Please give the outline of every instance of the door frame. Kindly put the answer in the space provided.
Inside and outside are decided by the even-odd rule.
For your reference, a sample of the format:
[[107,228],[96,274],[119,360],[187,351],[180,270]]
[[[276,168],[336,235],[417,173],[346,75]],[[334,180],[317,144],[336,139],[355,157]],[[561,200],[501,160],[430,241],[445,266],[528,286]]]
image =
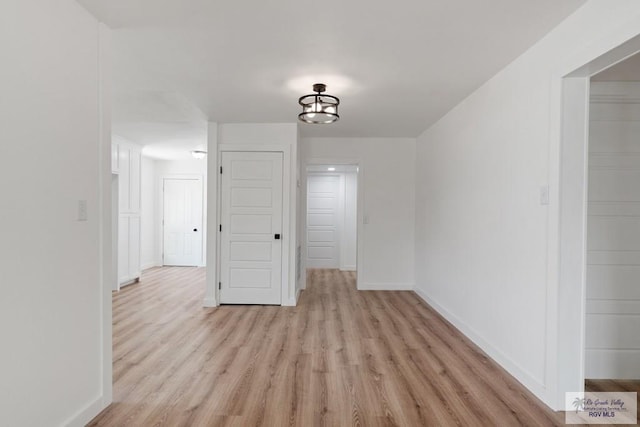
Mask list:
[[[551,187],[550,219],[548,230],[547,301],[547,359],[550,363],[545,374],[552,406],[558,410],[571,410],[566,405],[565,392],[583,392],[585,379],[585,352],[587,231],[588,150],[589,131],[590,77],[640,52],[640,33],[634,28],[627,38],[620,42],[610,41],[608,49],[603,41],[602,52],[596,57],[588,49],[581,53],[582,59],[565,65],[553,82],[551,93],[556,96],[551,106],[551,117],[556,118],[551,124],[551,133],[549,182],[558,183],[557,188]],[[613,40],[621,40],[619,35]]]
[[[340,166],[355,166],[357,171],[356,173],[357,201],[356,247],[357,253],[356,260],[356,288],[360,290],[361,279],[364,268],[364,238],[363,234],[365,194],[364,185],[364,173],[363,160],[359,158],[308,158],[303,164],[303,169],[300,174],[303,180],[301,184],[301,202],[302,206],[301,211],[302,230],[301,245],[306,252],[307,240],[307,221],[306,217],[307,211],[307,183],[308,173],[307,168],[310,166],[333,165]],[[302,256],[302,275],[306,278],[307,273],[306,258]],[[302,289],[306,289],[306,279],[304,279],[302,285]]]
[[[295,262],[291,263],[291,254],[295,254],[296,236],[296,223],[291,219],[295,217],[296,204],[292,202],[292,184],[291,149],[288,145],[268,144],[263,145],[251,144],[219,144],[215,161],[217,166],[215,171],[216,181],[216,221],[213,229],[216,234],[216,251],[215,255],[216,263],[215,284],[219,283],[221,279],[221,243],[218,227],[222,218],[222,209],[221,192],[222,181],[219,176],[222,165],[222,153],[227,152],[249,152],[282,153],[283,157],[282,194],[282,256],[281,261],[282,265],[281,306],[295,306],[297,299],[295,293]],[[220,288],[215,286],[215,300],[214,305],[218,305],[220,301]],[[293,292],[289,291],[293,285]]]
[[118,249],[119,227],[119,175],[112,172],[111,177],[111,243],[112,247],[111,251],[112,261],[112,275],[111,280],[113,284],[112,291],[120,291],[120,283],[118,275],[118,271],[119,264],[118,259],[119,247]]
[[203,268],[206,264],[206,242],[207,230],[205,194],[205,182],[203,174],[165,174],[159,177],[158,192],[158,201],[157,212],[160,212],[158,224],[157,223],[159,237],[157,246],[160,266],[164,266],[164,217],[165,213],[164,196],[164,182],[166,179],[187,180],[196,180],[200,181],[201,188],[202,208],[202,231],[201,254],[199,262],[197,266]]

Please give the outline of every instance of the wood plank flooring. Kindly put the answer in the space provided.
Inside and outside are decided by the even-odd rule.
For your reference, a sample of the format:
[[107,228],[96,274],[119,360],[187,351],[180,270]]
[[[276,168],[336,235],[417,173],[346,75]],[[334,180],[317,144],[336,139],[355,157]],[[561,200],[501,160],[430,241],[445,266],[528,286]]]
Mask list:
[[114,403],[91,422],[91,426],[380,426],[384,425],[411,426],[540,426],[563,425],[564,415],[550,410],[411,292],[355,291],[355,274],[329,270],[312,270],[298,307],[251,306],[224,306],[210,309],[202,308],[204,293],[204,269],[186,268],[157,268],[144,273],[141,283],[125,288],[114,296],[113,314],[114,332]]
[[625,391],[632,392],[636,392],[640,397],[640,380],[615,380],[607,379],[601,380],[587,379],[585,382],[585,387],[587,391],[592,391],[596,392],[600,391],[605,392]]
[[640,380],[622,380],[600,379],[599,380],[587,379],[585,382],[585,390],[595,392],[615,392],[619,391],[630,392],[637,392],[637,419],[640,423]]

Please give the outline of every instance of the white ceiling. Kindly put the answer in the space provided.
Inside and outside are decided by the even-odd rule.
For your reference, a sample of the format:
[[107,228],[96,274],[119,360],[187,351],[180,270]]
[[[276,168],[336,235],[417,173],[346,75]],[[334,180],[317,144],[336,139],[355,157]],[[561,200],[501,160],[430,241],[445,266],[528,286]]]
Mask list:
[[114,108],[114,132],[141,144],[182,141],[185,146],[202,144],[206,120],[221,122],[296,122],[299,109],[297,98],[310,92],[313,83],[320,82],[327,84],[327,93],[340,97],[340,121],[330,125],[301,125],[301,135],[319,137],[416,137],[474,90],[523,52],[585,2],[581,0],[409,0],[395,2],[375,0],[326,0],[322,2],[307,0],[77,0],[113,30],[115,103]]
[[598,81],[640,81],[640,54],[636,54],[593,76],[591,80]]

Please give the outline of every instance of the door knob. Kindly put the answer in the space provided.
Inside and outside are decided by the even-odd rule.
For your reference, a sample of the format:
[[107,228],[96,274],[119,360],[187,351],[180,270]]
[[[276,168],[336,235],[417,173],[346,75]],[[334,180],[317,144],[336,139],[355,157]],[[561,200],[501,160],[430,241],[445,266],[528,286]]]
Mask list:
[[275,234],[274,238],[277,240],[280,240],[280,234]]
[[193,231],[196,232],[199,230],[196,228],[194,228]]

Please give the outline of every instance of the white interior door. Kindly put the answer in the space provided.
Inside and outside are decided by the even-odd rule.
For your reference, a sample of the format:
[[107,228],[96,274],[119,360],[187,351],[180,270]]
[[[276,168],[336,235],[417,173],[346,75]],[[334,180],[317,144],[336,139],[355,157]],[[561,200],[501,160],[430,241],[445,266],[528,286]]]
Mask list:
[[221,199],[220,302],[228,304],[281,304],[282,258],[283,166],[283,154],[271,152],[222,152]]
[[164,206],[163,239],[163,264],[173,266],[198,266],[202,264],[202,253],[203,235],[202,231],[203,219],[203,203],[202,180],[198,178],[178,179],[166,178],[163,180]]
[[339,268],[340,223],[339,206],[340,184],[340,175],[308,175],[307,184],[307,268]]

